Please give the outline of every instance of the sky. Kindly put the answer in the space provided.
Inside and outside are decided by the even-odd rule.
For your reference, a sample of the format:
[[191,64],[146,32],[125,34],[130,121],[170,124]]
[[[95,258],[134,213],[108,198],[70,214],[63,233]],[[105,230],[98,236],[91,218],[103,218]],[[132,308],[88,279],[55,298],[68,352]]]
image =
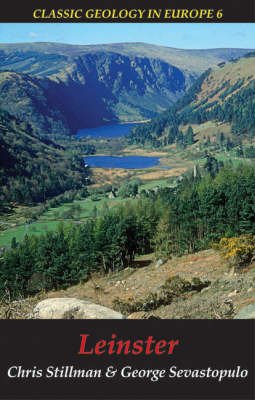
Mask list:
[[2,23],[0,26],[0,43],[27,42],[58,42],[76,44],[93,44],[106,43],[129,42],[142,42],[179,48],[210,48],[225,47],[248,48],[255,48],[255,23],[210,23],[206,24],[192,23],[179,23],[174,24],[168,23],[104,23],[68,23]]

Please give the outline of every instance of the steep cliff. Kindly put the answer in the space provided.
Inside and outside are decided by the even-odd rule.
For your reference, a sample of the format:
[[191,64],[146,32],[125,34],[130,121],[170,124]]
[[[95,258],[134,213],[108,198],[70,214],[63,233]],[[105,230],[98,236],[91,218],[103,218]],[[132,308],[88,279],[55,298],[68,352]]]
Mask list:
[[3,108],[14,115],[32,123],[34,129],[40,134],[63,133],[73,133],[77,128],[94,126],[111,121],[126,121],[148,119],[163,111],[181,97],[199,75],[209,67],[244,54],[248,50],[230,49],[192,50],[182,50],[137,43],[90,46],[81,46],[47,43],[0,45],[0,71],[11,71],[16,73],[2,72],[0,78],[0,87]]

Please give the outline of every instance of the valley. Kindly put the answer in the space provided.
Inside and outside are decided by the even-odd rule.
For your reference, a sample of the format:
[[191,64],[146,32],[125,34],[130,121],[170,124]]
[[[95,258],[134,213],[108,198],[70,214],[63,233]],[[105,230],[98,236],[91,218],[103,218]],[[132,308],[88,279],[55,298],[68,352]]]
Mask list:
[[[61,296],[82,298],[113,308],[126,316],[134,314],[133,318],[175,318],[200,317],[217,318],[233,318],[241,306],[252,301],[250,295],[254,289],[253,275],[255,250],[254,184],[255,134],[254,106],[255,56],[244,49],[181,50],[137,43],[90,46],[76,46],[47,43],[0,45],[0,85],[1,97],[0,130],[0,293],[10,293],[10,302],[22,298],[29,309],[36,299]],[[242,294],[231,307],[224,302],[231,291],[239,290],[238,278],[232,278],[231,267],[244,283],[240,290]],[[226,280],[231,282],[225,294],[223,288]],[[230,246],[232,254],[224,259]],[[207,298],[209,302],[204,308],[201,304]],[[223,311],[216,311],[219,304]]]
[[202,72],[221,63],[237,58],[247,53],[249,49],[228,49],[186,50],[170,48],[142,43],[128,43],[88,46],[79,46],[54,43],[24,43],[20,44],[0,44],[0,90],[5,101],[1,103],[1,108],[24,121],[29,122],[37,134],[42,132],[51,136],[59,133],[68,134],[73,134],[82,127],[92,127],[111,123],[147,120],[163,111],[180,98]]
[[[152,151],[152,155],[156,160],[160,159],[162,163],[169,164],[173,162],[173,167],[162,168],[159,166],[144,169],[140,167],[136,168],[131,165],[131,169],[123,167],[97,168],[92,167],[90,172],[91,176],[91,183],[88,188],[88,192],[84,199],[80,198],[79,194],[71,201],[52,207],[48,206],[44,207],[45,210],[41,213],[42,206],[20,206],[16,205],[9,213],[4,215],[4,218],[0,218],[0,248],[4,246],[10,246],[14,236],[18,242],[23,239],[27,235],[38,235],[48,231],[53,231],[57,229],[58,224],[63,223],[68,224],[72,223],[77,224],[106,212],[108,208],[130,201],[134,202],[135,198],[129,199],[129,196],[118,196],[117,189],[125,182],[137,180],[139,185],[138,189],[138,193],[144,190],[167,187],[173,184],[175,179],[178,175],[186,170],[187,168],[173,159],[160,158],[161,154],[164,157],[166,153],[157,152],[155,157]],[[125,148],[122,158],[135,156],[124,156],[127,151],[136,153],[136,149],[131,149]],[[89,159],[85,155],[85,162]],[[136,156],[145,158],[146,156]],[[112,188],[116,188],[113,193]],[[190,164],[186,161],[186,165]]]

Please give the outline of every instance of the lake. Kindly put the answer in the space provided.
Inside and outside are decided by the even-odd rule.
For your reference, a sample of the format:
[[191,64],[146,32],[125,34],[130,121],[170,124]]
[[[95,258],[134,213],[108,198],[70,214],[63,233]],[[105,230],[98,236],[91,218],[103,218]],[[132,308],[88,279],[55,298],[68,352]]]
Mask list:
[[[158,157],[134,156],[111,156],[103,155],[101,156],[88,156],[84,157],[85,163],[92,167],[103,168],[107,168],[138,169],[143,169],[153,167],[159,165],[160,161]],[[109,124],[93,128],[79,129],[76,135],[77,138],[87,137],[92,138],[114,138],[123,137],[129,134],[130,130],[139,123],[119,123],[117,124]]]
[[158,157],[136,156],[107,156],[101,155],[103,156],[87,156],[84,158],[86,165],[87,163],[90,167],[105,168],[113,168],[134,169],[141,169],[153,167],[159,165],[160,161]]
[[121,123],[117,124],[110,124],[99,126],[100,127],[82,129],[78,130],[76,136],[78,138],[86,137],[95,138],[110,138],[123,137],[127,135],[133,127],[137,125],[137,123]]

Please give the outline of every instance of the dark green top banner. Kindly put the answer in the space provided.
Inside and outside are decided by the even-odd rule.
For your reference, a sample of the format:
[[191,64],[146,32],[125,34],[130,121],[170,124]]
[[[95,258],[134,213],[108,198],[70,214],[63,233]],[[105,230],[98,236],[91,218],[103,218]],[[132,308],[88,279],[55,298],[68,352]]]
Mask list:
[[146,22],[151,23],[164,22],[174,23],[183,22],[255,22],[254,0],[236,0],[232,1],[226,0],[174,0],[170,1],[162,0],[134,0],[126,2],[115,0],[107,1],[103,0],[89,1],[78,0],[74,1],[68,0],[56,0],[50,1],[41,0],[37,1],[24,1],[16,2],[10,1],[5,3],[4,7],[1,11],[0,22],[119,22]]

